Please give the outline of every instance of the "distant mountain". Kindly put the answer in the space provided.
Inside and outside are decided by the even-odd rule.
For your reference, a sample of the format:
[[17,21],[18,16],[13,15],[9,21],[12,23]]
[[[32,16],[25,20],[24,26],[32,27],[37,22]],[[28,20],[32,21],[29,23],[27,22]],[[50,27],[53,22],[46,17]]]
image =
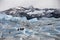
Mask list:
[[32,6],[31,6],[27,8],[25,7],[19,7],[11,8],[7,10],[0,12],[1,13],[8,14],[6,15],[11,15],[17,17],[27,17],[27,19],[37,18],[38,19],[42,17],[46,17],[51,18],[51,17],[60,18],[60,11],[58,9],[48,8],[43,9],[35,8]]

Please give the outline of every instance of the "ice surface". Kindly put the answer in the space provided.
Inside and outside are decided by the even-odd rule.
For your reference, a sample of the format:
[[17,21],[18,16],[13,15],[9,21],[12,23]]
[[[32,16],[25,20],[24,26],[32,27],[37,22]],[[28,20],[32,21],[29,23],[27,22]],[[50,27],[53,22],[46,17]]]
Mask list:
[[[11,10],[10,11],[7,11],[7,12],[5,11],[6,13],[4,13],[3,14],[2,13],[0,14],[0,38],[10,38],[11,37],[13,38],[13,40],[17,40],[18,39],[18,40],[21,40],[22,39],[22,40],[48,40],[49,39],[49,40],[55,40],[55,39],[59,39],[60,40],[60,18],[54,18],[54,17],[49,18],[51,16],[51,13],[52,13],[52,15],[56,16],[57,14],[55,15],[55,13],[54,10],[44,10],[44,9],[43,10],[39,9],[39,11],[33,8],[27,8],[27,9],[26,8],[22,8],[22,9],[14,9],[14,10],[12,9],[12,11]],[[24,30],[20,30],[20,28],[24,28]],[[31,19],[28,20],[29,16]],[[20,14],[20,13],[23,13],[23,14]],[[21,15],[23,16],[21,17]],[[60,17],[59,15],[58,17]],[[27,10],[27,11],[24,11]],[[54,15],[53,12],[54,12]],[[17,38],[15,39],[15,38]],[[20,38],[22,38],[20,39]],[[16,11],[17,11],[17,12]],[[59,14],[59,13],[58,13]],[[18,15],[19,15],[19,16]],[[6,40],[6,39],[5,40]]]
[[[4,19],[4,20],[1,20],[1,22],[0,22],[0,27],[1,28],[0,31],[1,33],[0,33],[0,37],[3,37],[4,38],[10,36],[16,37],[16,36],[21,37],[22,35],[26,35],[27,37],[32,35],[35,35],[38,36],[40,38],[40,36],[37,35],[42,35],[44,37],[44,36],[49,36],[49,37],[54,38],[54,34],[56,36],[57,34],[60,34],[60,30],[59,29],[60,29],[60,27],[59,24],[60,22],[59,21],[55,21],[56,19],[54,20],[54,18],[41,18],[40,20],[37,20],[37,18],[33,18],[33,19],[27,20],[26,17],[13,17],[9,15],[4,15],[3,17],[2,14],[1,15],[2,17],[1,19]],[[28,21],[26,23],[28,22],[28,23],[31,23],[31,24],[29,24],[30,25],[29,27],[32,26],[32,28],[30,29],[24,25],[20,25],[23,24],[25,21]],[[24,28],[24,30],[21,31],[21,30],[20,31],[17,31],[18,28],[20,28],[22,26],[26,27],[26,28]],[[20,24],[18,23],[19,21],[22,22]],[[50,36],[49,35],[53,35],[52,37]],[[43,33],[46,33],[46,34],[43,34]],[[47,33],[48,35],[46,35]],[[12,21],[12,24],[11,24]],[[2,22],[4,22],[2,23]],[[5,23],[3,24],[3,23]],[[56,23],[54,24],[54,23]],[[55,25],[55,24],[57,24]],[[16,25],[14,26],[14,25]],[[36,25],[34,26],[34,25]],[[32,28],[34,28],[32,29]],[[38,33],[36,34],[36,33]],[[58,23],[57,22],[58,22]],[[13,25],[12,25],[13,24]],[[49,34],[48,33],[49,33]]]

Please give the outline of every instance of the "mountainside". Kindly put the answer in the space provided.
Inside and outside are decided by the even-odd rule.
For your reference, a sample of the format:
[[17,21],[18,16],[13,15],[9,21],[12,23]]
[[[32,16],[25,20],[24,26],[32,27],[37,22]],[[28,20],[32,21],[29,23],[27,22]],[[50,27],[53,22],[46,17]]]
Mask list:
[[[51,8],[47,8],[43,9],[35,8],[32,6],[31,6],[27,8],[25,7],[19,7],[11,8],[7,10],[0,12],[2,13],[6,13],[4,14],[11,15],[17,17],[26,17],[28,19],[37,18],[38,19],[42,17],[46,17],[51,18],[52,17],[56,18],[60,18],[60,10]],[[57,15],[58,15],[58,16],[57,17]]]

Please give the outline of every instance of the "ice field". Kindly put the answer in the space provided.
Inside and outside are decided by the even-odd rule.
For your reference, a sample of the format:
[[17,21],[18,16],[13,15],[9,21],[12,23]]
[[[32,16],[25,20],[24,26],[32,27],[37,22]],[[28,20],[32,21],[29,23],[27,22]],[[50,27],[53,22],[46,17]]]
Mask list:
[[[47,38],[52,38],[54,39],[57,38],[60,39],[59,37],[60,37],[59,35],[60,35],[60,18],[46,18],[46,17],[40,18],[40,20],[37,20],[36,18],[30,19],[30,20],[27,20],[26,17],[13,17],[11,15],[6,15],[6,14],[0,14],[0,38],[8,38],[8,37],[13,37],[13,38],[16,38],[16,37],[19,38],[19,39],[22,38],[22,40],[32,40],[31,38],[34,36],[38,37],[37,40],[40,40],[40,38],[46,38],[46,40],[47,40]],[[20,28],[25,28],[22,30]],[[33,39],[34,40],[34,39]],[[43,40],[44,40],[44,39]]]
[[60,40],[60,12],[59,14],[60,11],[56,10],[58,9],[45,9],[33,8],[32,6],[29,8],[20,7],[22,8],[17,7],[19,8],[14,8],[0,12],[0,40],[3,40],[1,39],[6,40]]

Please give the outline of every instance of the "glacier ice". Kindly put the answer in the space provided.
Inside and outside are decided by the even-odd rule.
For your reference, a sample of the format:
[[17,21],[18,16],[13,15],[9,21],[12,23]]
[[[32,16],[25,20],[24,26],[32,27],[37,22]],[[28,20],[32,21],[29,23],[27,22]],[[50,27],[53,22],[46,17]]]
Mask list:
[[[60,16],[57,17],[59,18],[53,18],[56,17],[58,15],[60,15],[57,11],[56,13],[54,9],[53,10],[49,9],[51,10],[47,9],[36,9],[32,7],[30,8],[26,8],[22,7],[22,9],[18,8],[17,10],[17,8],[4,11],[0,14],[0,38],[8,38],[9,36],[12,37],[17,38],[15,37],[19,38],[22,38],[22,40],[24,39],[25,40],[32,40],[34,37],[36,38],[36,37],[40,40],[42,37],[42,40],[46,39],[44,40],[47,40],[48,37],[49,39],[52,38],[57,39],[55,38],[60,39],[59,36],[60,38],[59,34],[60,36],[60,17],[59,19]],[[20,30],[20,28],[25,28],[22,30]],[[4,14],[4,12],[5,12],[5,13]],[[56,14],[57,13],[59,14]],[[29,20],[28,21],[28,19],[29,19]],[[32,38],[32,39],[31,39],[31,38]],[[44,39],[43,39],[43,38],[44,38]]]

